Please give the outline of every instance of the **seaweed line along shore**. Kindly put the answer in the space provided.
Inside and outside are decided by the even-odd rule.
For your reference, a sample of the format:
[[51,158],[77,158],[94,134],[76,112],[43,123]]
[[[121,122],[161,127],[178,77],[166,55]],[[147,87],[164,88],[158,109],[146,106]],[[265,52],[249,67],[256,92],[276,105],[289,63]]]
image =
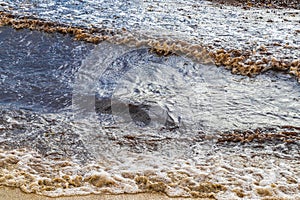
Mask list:
[[[20,16],[5,12],[0,12],[1,16],[1,20],[0,25],[10,25],[16,29],[27,28],[31,30],[35,30],[44,31],[50,33],[56,32],[64,34],[70,34],[76,39],[97,44],[105,40],[113,43],[130,45],[135,47],[146,46],[152,49],[159,54],[166,55],[173,53],[187,56],[197,61],[204,63],[214,63],[218,66],[223,66],[233,72],[231,73],[249,76],[254,76],[268,70],[273,70],[286,72],[300,79],[300,62],[298,54],[288,56],[287,52],[293,51],[300,52],[299,40],[295,40],[294,45],[283,42],[272,42],[268,41],[253,45],[245,42],[244,48],[218,48],[219,44],[215,46],[210,44],[208,45],[201,42],[198,44],[188,40],[175,40],[168,38],[160,38],[150,37],[145,34],[135,33],[128,31],[124,28],[119,29],[104,29],[96,27],[78,27],[57,22],[52,22],[30,16]],[[284,21],[294,22],[296,28],[299,23],[300,19],[295,16],[300,14],[297,11],[293,12],[284,12],[275,14]],[[290,30],[294,37],[299,38],[300,30]],[[290,21],[280,16],[289,15],[294,16]],[[276,22],[270,20],[266,22],[271,24]],[[246,16],[241,19],[248,21]],[[258,19],[262,19],[259,15]]]

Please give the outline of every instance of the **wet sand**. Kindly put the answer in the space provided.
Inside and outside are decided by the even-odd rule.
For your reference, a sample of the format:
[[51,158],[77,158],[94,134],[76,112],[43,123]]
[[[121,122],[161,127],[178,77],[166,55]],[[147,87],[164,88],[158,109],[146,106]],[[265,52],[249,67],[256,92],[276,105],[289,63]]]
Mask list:
[[[77,196],[63,197],[55,198],[47,197],[39,195],[33,194],[27,194],[22,192],[18,189],[16,188],[0,187],[0,200],[21,200],[19,199],[26,200],[51,200],[55,199],[64,200],[99,200],[97,199],[106,200],[149,200],[147,199],[156,200],[174,199],[177,200],[187,200],[192,198],[190,198],[170,198],[164,195],[155,193],[130,194],[118,195],[97,195]],[[199,199],[197,198],[193,198],[194,199]],[[204,200],[206,199],[200,198]]]

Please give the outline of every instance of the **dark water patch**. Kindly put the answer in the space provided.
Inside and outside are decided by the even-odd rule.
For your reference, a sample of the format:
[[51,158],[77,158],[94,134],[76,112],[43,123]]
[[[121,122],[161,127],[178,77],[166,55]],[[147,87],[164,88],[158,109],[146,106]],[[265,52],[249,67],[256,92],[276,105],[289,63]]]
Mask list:
[[7,27],[0,28],[0,65],[1,83],[0,88],[1,92],[0,97],[0,103],[2,104],[39,111],[45,111],[56,112],[71,105],[72,92],[71,83],[73,79],[73,74],[79,67],[83,58],[94,46],[74,41],[68,36],[64,36],[60,34],[47,34],[35,31],[23,30],[17,31]]

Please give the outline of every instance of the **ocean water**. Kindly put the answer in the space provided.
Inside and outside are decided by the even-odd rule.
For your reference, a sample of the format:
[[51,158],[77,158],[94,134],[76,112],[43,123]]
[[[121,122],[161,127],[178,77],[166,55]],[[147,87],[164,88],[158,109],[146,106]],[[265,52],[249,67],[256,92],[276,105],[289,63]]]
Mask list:
[[[230,70],[217,66],[212,62],[205,62],[204,56],[197,57],[198,53],[182,50],[178,53],[159,52],[153,49],[159,42],[165,50],[173,43],[183,49],[195,49],[199,52],[204,47],[212,51],[224,48],[256,52],[248,59],[260,62],[264,57],[292,61],[299,58],[299,37],[296,26],[299,22],[299,10],[286,9],[278,10],[258,8],[244,9],[237,7],[221,6],[205,1],[53,1],[0,1],[1,10],[19,17],[29,17],[86,29],[112,30],[113,37],[97,44],[76,40],[71,35],[24,29],[17,30],[10,26],[0,26],[0,186],[20,187],[25,192],[55,197],[69,195],[115,193],[161,192],[171,197],[205,197],[215,199],[257,199],[280,198],[295,199],[300,198],[300,114],[300,89],[298,80],[286,72],[270,70],[253,77],[232,74]],[[268,54],[257,49],[266,46]]]

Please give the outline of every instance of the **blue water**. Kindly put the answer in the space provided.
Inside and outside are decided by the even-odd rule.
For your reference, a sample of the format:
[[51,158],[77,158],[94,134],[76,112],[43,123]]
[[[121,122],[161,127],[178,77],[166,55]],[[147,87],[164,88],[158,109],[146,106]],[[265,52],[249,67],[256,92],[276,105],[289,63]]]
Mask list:
[[71,85],[74,73],[79,67],[83,58],[93,47],[93,45],[85,44],[81,42],[77,42],[67,36],[64,36],[56,34],[50,35],[38,32],[31,32],[27,30],[17,31],[7,28],[1,28],[0,37],[1,38],[0,45],[0,81],[1,83],[0,88],[1,92],[0,97],[2,104],[20,108],[38,111],[56,112],[71,105],[72,91]]

